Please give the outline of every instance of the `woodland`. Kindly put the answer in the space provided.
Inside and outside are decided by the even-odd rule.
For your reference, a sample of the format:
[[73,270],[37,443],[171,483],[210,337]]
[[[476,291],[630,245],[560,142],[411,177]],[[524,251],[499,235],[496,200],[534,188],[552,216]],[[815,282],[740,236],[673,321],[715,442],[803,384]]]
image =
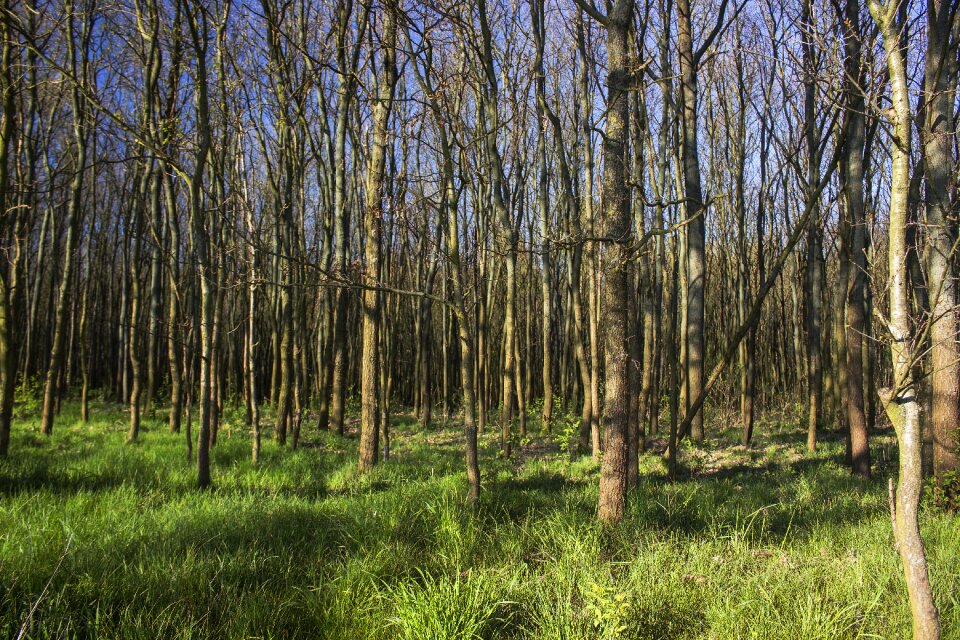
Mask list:
[[960,307],[957,279],[960,205],[960,0],[0,0],[0,636],[15,638],[824,638],[960,638]]

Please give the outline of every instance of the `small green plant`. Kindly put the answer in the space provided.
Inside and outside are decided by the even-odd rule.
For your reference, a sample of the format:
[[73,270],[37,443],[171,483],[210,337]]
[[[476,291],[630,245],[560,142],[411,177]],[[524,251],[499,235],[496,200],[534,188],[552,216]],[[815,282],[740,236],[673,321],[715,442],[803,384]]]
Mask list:
[[559,445],[562,451],[570,453],[576,441],[579,430],[580,422],[579,418],[570,414],[565,414],[556,418],[554,422],[555,426],[552,436],[554,441]]
[[621,638],[627,629],[626,621],[630,612],[631,604],[627,593],[617,592],[613,586],[604,586],[591,581],[586,594],[586,611],[592,621],[593,626],[598,633],[596,637],[605,640],[612,640]]
[[929,506],[938,511],[952,513],[960,512],[960,471],[952,470],[943,473],[940,479],[932,478],[925,487],[925,501]]
[[26,377],[16,389],[14,395],[15,416],[22,418],[38,415],[41,409],[41,401],[43,393],[43,384],[39,374],[27,378]]
[[353,395],[346,399],[344,408],[346,417],[358,417],[361,411],[361,397],[358,395]]
[[543,398],[538,397],[528,401],[527,410],[530,416],[535,416],[540,417],[543,413],[544,402]]

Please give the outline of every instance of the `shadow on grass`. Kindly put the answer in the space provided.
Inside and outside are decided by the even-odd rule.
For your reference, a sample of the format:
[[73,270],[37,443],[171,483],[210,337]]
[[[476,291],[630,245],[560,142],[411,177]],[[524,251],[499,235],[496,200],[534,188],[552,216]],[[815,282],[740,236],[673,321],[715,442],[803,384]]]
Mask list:
[[883,488],[878,480],[864,480],[853,476],[832,457],[818,457],[792,461],[788,463],[740,463],[704,472],[682,471],[676,483],[654,474],[642,476],[639,486],[630,496],[629,519],[632,525],[654,530],[666,530],[687,537],[727,535],[743,535],[763,541],[780,541],[785,536],[810,538],[822,527],[854,527],[873,519],[884,510]]

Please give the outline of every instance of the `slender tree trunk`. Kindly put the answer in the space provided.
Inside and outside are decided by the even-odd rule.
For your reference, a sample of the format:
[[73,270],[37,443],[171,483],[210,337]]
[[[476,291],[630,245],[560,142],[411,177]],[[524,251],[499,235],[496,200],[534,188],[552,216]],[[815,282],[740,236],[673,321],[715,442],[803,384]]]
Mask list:
[[[733,151],[735,204],[737,224],[737,238],[739,258],[737,265],[737,322],[742,325],[746,320],[749,303],[749,293],[752,288],[750,273],[750,254],[747,234],[745,188],[746,142],[746,98],[745,73],[738,33],[738,51],[735,55],[735,63],[737,75],[737,111],[736,130],[731,134]],[[754,398],[755,352],[756,340],[751,336],[739,346],[741,395],[740,402],[742,434],[741,442],[744,447],[751,445],[754,426],[755,413]],[[757,243],[763,242],[758,236]]]
[[89,327],[89,309],[91,265],[92,259],[90,252],[91,239],[88,235],[84,254],[83,281],[81,288],[81,294],[82,298],[79,323],[80,359],[82,385],[81,390],[81,420],[85,423],[89,423],[89,416],[90,368],[91,350],[90,346],[91,338]]
[[180,433],[183,407],[182,368],[187,366],[187,362],[182,359],[182,351],[180,341],[182,330],[179,325],[179,317],[180,301],[178,288],[179,274],[179,255],[180,233],[173,179],[166,181],[165,197],[170,241],[168,272],[167,346],[171,383],[170,396],[170,408],[168,426],[170,433]]
[[847,445],[847,459],[849,463],[849,440],[848,417],[844,404],[844,398],[848,383],[848,362],[846,348],[846,326],[844,313],[846,305],[845,301],[849,280],[849,262],[843,255],[842,247],[848,242],[849,230],[845,222],[844,212],[837,232],[840,237],[841,253],[837,267],[837,275],[833,290],[832,319],[833,358],[835,377],[833,400],[833,412],[838,422],[838,426],[845,434]]
[[537,157],[538,161],[538,196],[540,233],[542,242],[541,259],[542,282],[541,289],[541,330],[543,403],[542,418],[543,431],[550,432],[552,427],[553,404],[552,351],[552,327],[551,316],[553,296],[553,277],[551,259],[552,244],[550,237],[550,213],[546,131],[546,96],[543,63],[546,36],[545,23],[544,0],[532,0],[531,5],[536,51],[534,65],[536,88],[538,135]]
[[[59,376],[65,359],[64,341],[67,328],[67,319],[72,280],[74,246],[82,215],[82,192],[87,150],[86,109],[81,85],[75,84],[72,89],[73,131],[75,153],[67,214],[62,275],[57,300],[50,360],[45,380],[41,432],[47,436],[52,435]],[[80,51],[78,56],[76,37],[76,14],[72,0],[68,0],[66,5],[67,21],[67,47],[71,66],[82,82],[86,81],[89,52],[88,44],[91,16],[85,16],[80,36]]]
[[[807,263],[805,280],[807,311],[807,354],[806,365],[808,385],[807,390],[807,449],[811,452],[816,450],[819,423],[822,415],[823,381],[821,357],[822,342],[823,292],[825,287],[819,202],[817,197],[807,237]],[[807,149],[807,161],[805,198],[810,199],[815,185],[820,181],[820,138],[816,121],[817,84],[816,79],[817,58],[813,41],[813,0],[805,0],[803,7],[802,24],[807,31],[803,40],[803,57],[806,70],[804,81],[804,132]]]
[[505,284],[503,352],[504,360],[501,375],[501,409],[500,416],[501,444],[502,457],[509,458],[512,450],[513,393],[516,385],[517,367],[515,355],[516,325],[516,302],[517,234],[504,194],[505,180],[502,158],[496,139],[500,121],[497,102],[499,88],[492,48],[492,36],[489,25],[485,0],[477,0],[482,43],[482,61],[485,84],[479,93],[483,120],[484,151],[490,167],[490,183],[491,197],[498,224],[498,245],[505,264]]
[[153,161],[150,198],[150,236],[155,240],[151,245],[150,290],[149,320],[147,334],[147,381],[144,405],[153,416],[153,403],[158,382],[159,366],[158,361],[161,317],[162,313],[162,251],[163,225],[161,199],[163,184],[158,162],[155,158]]
[[[351,207],[347,197],[346,137],[349,123],[350,107],[355,92],[356,80],[354,71],[357,67],[360,45],[363,41],[372,3],[364,3],[356,36],[357,40],[352,47],[348,47],[347,38],[351,29],[352,2],[337,3],[337,31],[336,38],[337,60],[340,70],[338,74],[338,92],[340,101],[337,107],[334,156],[335,186],[334,200],[335,230],[335,268],[342,279],[347,276],[350,236]],[[348,288],[340,287],[337,293],[332,349],[332,361],[330,407],[330,428],[342,436],[344,432],[344,416],[348,361],[347,350],[348,335],[347,322],[350,294]]]
[[378,93],[374,109],[374,132],[366,185],[367,207],[364,223],[365,237],[365,284],[368,288],[363,291],[363,360],[361,374],[361,395],[362,393],[359,468],[370,469],[377,463],[379,451],[380,387],[381,354],[378,334],[380,317],[380,293],[376,288],[380,270],[380,249],[382,228],[385,162],[389,122],[397,79],[396,56],[397,34],[397,0],[389,0],[384,10],[381,69],[378,81]]
[[128,342],[127,347],[132,379],[131,392],[129,400],[130,425],[127,437],[128,443],[138,440],[140,427],[140,400],[142,392],[142,377],[139,328],[141,305],[140,268],[143,210],[150,188],[152,169],[149,160],[143,168],[137,201],[134,210],[134,217],[130,224],[133,238],[133,259],[130,263],[130,310],[128,318]]
[[[596,250],[595,244],[591,239],[586,242],[585,260],[586,272],[585,285],[587,289],[587,319],[590,384],[584,391],[590,395],[590,443],[592,456],[595,461],[599,461],[601,452],[600,431],[599,382],[599,345],[597,313]],[[590,86],[590,71],[591,65],[586,46],[585,25],[582,15],[578,14],[577,25],[577,39],[582,66],[579,79],[580,85],[580,105],[582,124],[584,168],[582,206],[582,213],[587,225],[587,235],[596,236],[593,189],[594,185],[593,118],[592,92]]]
[[909,289],[907,232],[910,179],[911,114],[906,71],[907,44],[901,41],[902,25],[898,19],[900,4],[895,0],[882,4],[877,0],[869,0],[869,7],[883,37],[892,92],[893,108],[889,111],[893,127],[892,171],[890,204],[888,254],[889,264],[889,325],[894,387],[881,391],[881,399],[897,432],[899,448],[899,481],[896,494],[895,535],[903,564],[913,620],[913,639],[918,640],[937,640],[940,636],[938,613],[932,595],[923,543],[921,538],[918,519],[919,503],[922,486],[922,448],[920,406],[912,368],[915,342],[910,315],[911,303]]
[[847,0],[843,22],[846,78],[845,147],[841,173],[844,186],[845,212],[849,221],[849,248],[847,253],[849,285],[846,297],[845,326],[847,365],[846,405],[850,431],[851,461],[853,473],[863,477],[870,476],[870,456],[865,408],[862,346],[866,320],[864,293],[866,283],[865,222],[863,170],[865,133],[862,57],[861,51],[860,0]]
[[671,251],[671,274],[667,274],[667,264],[663,265],[664,277],[669,283],[669,288],[667,294],[667,326],[665,344],[668,371],[669,403],[670,424],[669,428],[667,453],[668,461],[668,475],[671,481],[676,480],[678,462],[677,458],[678,422],[680,407],[680,399],[679,370],[681,362],[677,357],[677,327],[679,279],[679,258],[678,241],[675,237]]
[[[9,23],[11,16],[10,0],[3,0],[3,14],[0,18],[0,34],[4,40],[0,57],[0,129],[0,209],[0,238],[5,238],[7,231],[5,226],[9,192],[9,167],[11,143],[13,137],[16,101],[16,88],[12,75],[13,40]],[[12,302],[14,297],[16,282],[12,282],[13,288],[8,284],[7,275],[0,270],[0,458],[8,456],[12,421],[13,399],[16,376],[17,359]]]
[[[256,324],[257,263],[256,246],[255,242],[247,242],[247,269],[249,283],[247,290],[248,304],[246,322],[246,334],[243,371],[246,379],[247,393],[247,404],[252,443],[251,458],[254,465],[259,462],[261,447],[260,407],[259,403],[255,356],[257,343]],[[254,222],[252,209],[248,204],[245,211],[245,221],[249,238],[254,238],[257,232]],[[243,162],[243,155],[239,154],[239,162]]]
[[[686,380],[688,399],[698,397],[704,385],[705,336],[704,332],[705,312],[704,299],[706,271],[705,254],[705,219],[706,209],[703,199],[697,137],[697,61],[694,55],[690,0],[677,0],[678,28],[677,42],[679,47],[682,127],[682,153],[685,197],[688,223],[686,227],[687,250],[686,254],[687,298],[687,315],[685,336],[687,369]],[[692,439],[696,442],[702,442],[704,438],[703,417],[699,410],[690,422]]]
[[[194,98],[197,121],[197,145],[193,171],[188,181],[191,231],[197,261],[198,277],[200,285],[200,339],[199,422],[196,458],[198,477],[198,486],[202,489],[210,487],[211,481],[209,448],[210,444],[211,420],[214,385],[211,376],[213,372],[213,332],[216,292],[215,272],[212,268],[211,235],[211,224],[204,203],[202,183],[206,169],[211,146],[208,88],[207,57],[209,42],[207,15],[196,8],[187,7],[186,23],[189,31],[196,64]],[[190,421],[188,412],[188,439]]]

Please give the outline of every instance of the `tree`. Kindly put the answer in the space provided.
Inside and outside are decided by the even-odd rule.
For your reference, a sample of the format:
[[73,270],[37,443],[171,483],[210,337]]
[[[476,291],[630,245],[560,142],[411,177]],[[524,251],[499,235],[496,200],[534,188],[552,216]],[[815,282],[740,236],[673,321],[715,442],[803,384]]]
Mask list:
[[926,8],[927,28],[927,48],[924,59],[924,88],[919,120],[926,191],[927,270],[930,317],[932,407],[931,418],[934,443],[934,473],[941,480],[946,472],[957,469],[956,435],[960,419],[960,347],[956,341],[960,328],[956,313],[958,296],[955,277],[956,229],[951,220],[957,210],[953,148],[957,130],[954,110],[958,78],[958,62],[956,56],[950,54],[960,41],[960,22],[957,18],[957,3],[946,0],[928,0]]
[[199,122],[193,168],[187,179],[190,224],[197,261],[200,284],[200,331],[199,424],[196,456],[199,488],[203,489],[211,485],[209,450],[213,422],[214,384],[212,379],[214,310],[216,291],[210,233],[212,213],[204,208],[203,183],[212,144],[210,132],[211,128],[207,58],[209,47],[209,25],[207,12],[198,7],[184,5],[186,26],[195,64],[193,71],[195,116]]
[[538,140],[537,157],[538,165],[538,211],[540,222],[540,234],[543,245],[541,255],[541,278],[542,282],[541,297],[542,312],[541,321],[541,331],[543,403],[542,418],[543,428],[547,431],[551,430],[553,412],[552,343],[553,269],[551,262],[552,246],[550,240],[550,212],[547,154],[546,89],[543,63],[546,38],[544,0],[531,0],[531,10],[535,47],[534,69],[536,90],[536,109]]
[[814,208],[807,237],[805,292],[807,303],[807,358],[806,362],[808,391],[807,396],[807,449],[812,452],[816,448],[818,428],[823,410],[822,336],[823,292],[825,285],[822,249],[822,232],[818,199],[812,199],[812,188],[819,182],[821,157],[816,105],[818,91],[815,73],[818,68],[813,29],[813,0],[805,0],[803,6],[803,58],[807,74],[804,80],[804,131],[807,158],[806,185],[806,199],[811,200]]
[[373,142],[369,160],[366,189],[367,205],[364,223],[365,237],[365,282],[367,286],[363,293],[363,340],[361,432],[360,469],[370,468],[377,463],[379,448],[380,395],[385,390],[379,389],[381,361],[379,340],[380,296],[376,286],[379,279],[385,160],[389,132],[388,127],[398,73],[396,64],[398,7],[395,0],[387,0],[384,15],[380,72],[377,82],[377,94],[374,109]]
[[604,456],[602,461],[598,518],[605,523],[618,523],[623,517],[628,480],[628,451],[631,396],[628,341],[631,330],[627,299],[632,295],[630,290],[632,227],[630,212],[630,191],[625,161],[627,132],[629,125],[628,92],[630,84],[629,55],[630,46],[629,31],[633,21],[634,0],[617,0],[605,16],[582,0],[578,0],[579,4],[605,27],[607,32],[607,82],[608,92],[606,124],[603,147],[605,164],[603,180],[604,228],[608,238],[604,263],[606,321],[604,325],[604,363],[606,378],[604,409]]
[[[64,347],[69,309],[69,298],[72,288],[74,249],[82,215],[82,192],[87,159],[88,133],[88,119],[84,96],[91,72],[90,58],[92,29],[96,5],[92,2],[80,13],[72,0],[65,3],[68,68],[75,79],[71,91],[71,102],[73,117],[73,133],[75,153],[66,224],[65,255],[58,294],[49,367],[45,376],[41,433],[51,436],[56,410],[56,397],[65,357]],[[79,34],[77,30],[78,14],[81,21]]]
[[913,370],[915,337],[912,328],[907,259],[907,234],[910,181],[911,113],[906,69],[908,44],[901,36],[905,25],[900,15],[901,6],[899,0],[869,0],[869,8],[883,38],[893,103],[888,115],[892,128],[892,164],[888,240],[888,271],[890,348],[893,367],[893,386],[880,391],[881,400],[897,433],[899,453],[899,480],[896,493],[895,536],[903,563],[913,619],[913,637],[917,640],[934,640],[940,637],[938,614],[932,595],[923,543],[920,534],[918,519],[919,501],[922,485],[922,452],[920,406]]
[[[9,213],[10,177],[10,152],[15,133],[15,114],[17,90],[13,75],[14,44],[9,21],[12,15],[9,0],[4,0],[3,14],[0,18],[0,36],[4,40],[0,54],[0,135],[0,231],[0,237],[6,238],[10,223],[18,217]],[[0,458],[8,455],[16,377],[17,359],[12,305],[17,286],[16,278],[17,266],[7,264],[0,267]]]
[[846,264],[845,329],[845,341],[847,384],[845,396],[849,429],[851,464],[854,474],[864,477],[870,476],[870,457],[867,420],[865,408],[862,347],[866,321],[865,314],[865,293],[867,272],[864,191],[865,102],[863,92],[865,74],[862,62],[862,36],[860,20],[860,5],[858,0],[846,0],[842,20],[844,51],[844,151],[840,168],[844,201],[844,227],[841,233],[842,257]]
[[[716,25],[695,53],[693,46],[692,16],[690,0],[677,0],[677,42],[680,67],[680,101],[682,141],[681,148],[685,205],[687,215],[686,236],[686,332],[684,337],[685,351],[685,382],[688,400],[700,394],[704,386],[705,354],[705,282],[706,278],[705,245],[705,228],[706,205],[703,196],[698,144],[697,104],[698,98],[697,71],[703,56],[723,25],[727,0],[722,0]],[[693,441],[702,442],[704,437],[703,416],[697,408],[689,421]]]

